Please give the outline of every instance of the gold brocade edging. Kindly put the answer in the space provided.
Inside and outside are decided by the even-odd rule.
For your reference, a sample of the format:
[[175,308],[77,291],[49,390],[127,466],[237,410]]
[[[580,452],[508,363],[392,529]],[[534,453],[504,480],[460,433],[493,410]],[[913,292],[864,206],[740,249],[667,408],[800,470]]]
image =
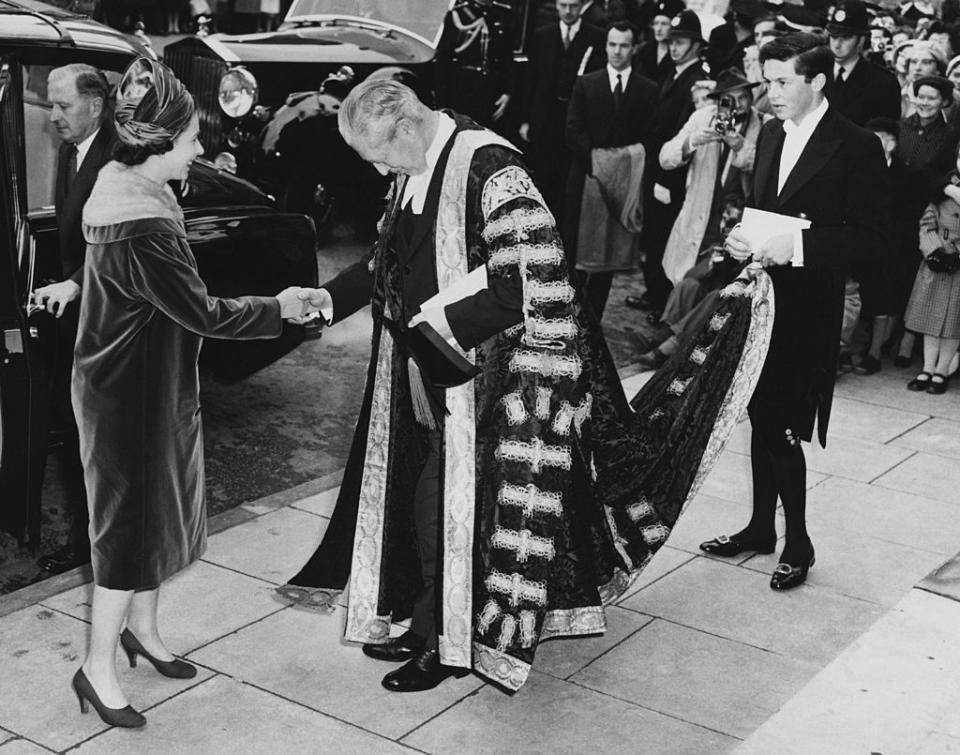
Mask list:
[[474,670],[478,673],[507,688],[514,691],[519,690],[523,685],[532,666],[508,654],[474,642]]
[[547,611],[540,634],[540,642],[553,638],[588,635],[603,634],[606,630],[607,626],[604,608],[600,606],[586,606],[570,609],[556,609]]
[[393,341],[387,330],[383,328],[379,345],[363,473],[359,501],[350,579],[345,639],[357,642],[385,642],[390,636],[390,617],[377,614],[380,581],[389,448]]

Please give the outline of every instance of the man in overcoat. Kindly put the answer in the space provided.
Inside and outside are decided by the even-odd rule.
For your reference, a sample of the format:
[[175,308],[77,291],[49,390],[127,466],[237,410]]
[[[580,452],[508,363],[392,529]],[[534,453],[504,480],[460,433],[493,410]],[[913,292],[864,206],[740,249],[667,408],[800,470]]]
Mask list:
[[561,228],[565,184],[570,167],[571,156],[564,137],[569,102],[574,83],[578,76],[598,69],[604,64],[605,31],[580,19],[581,0],[556,0],[559,23],[537,29],[531,42],[522,106],[522,121],[519,132],[521,139],[530,145],[526,150],[529,162],[545,200]]
[[82,231],[81,214],[101,167],[111,160],[116,135],[112,125],[109,84],[101,71],[87,64],[72,64],[51,70],[48,76],[48,98],[52,106],[50,120],[62,141],[59,149],[54,197],[62,278],[35,290],[35,301],[57,318],[52,359],[48,365],[51,396],[53,400],[51,419],[55,428],[63,430],[64,444],[61,465],[71,511],[71,528],[65,546],[38,559],[39,566],[53,575],[88,562],[90,558],[87,503],[76,437],[76,423],[69,402],[69,385],[77,327],[86,244]]
[[814,561],[814,549],[805,524],[806,466],[800,441],[811,441],[816,423],[819,442],[825,446],[838,356],[844,285],[852,265],[883,243],[886,230],[886,189],[885,162],[878,138],[841,116],[823,96],[834,59],[821,37],[797,32],[774,40],[761,47],[760,58],[775,118],[765,124],[759,136],[754,167],[753,207],[811,221],[807,230],[773,236],[754,245],[745,233],[735,229],[727,238],[726,248],[735,259],[752,259],[765,267],[773,280],[775,316],[772,339],[760,380],[750,404],[753,514],[746,528],[731,536],[721,536],[701,544],[703,551],[720,556],[734,556],[746,551],[772,553],[776,545],[775,514],[778,498],[782,503],[787,527],[784,547],[769,585],[782,591],[803,584]]

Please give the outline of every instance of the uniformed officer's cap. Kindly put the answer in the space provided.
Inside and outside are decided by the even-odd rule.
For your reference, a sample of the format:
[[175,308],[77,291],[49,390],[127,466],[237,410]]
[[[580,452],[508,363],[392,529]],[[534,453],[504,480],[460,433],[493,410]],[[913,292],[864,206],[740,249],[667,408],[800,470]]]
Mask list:
[[845,0],[835,7],[826,26],[827,34],[837,36],[864,35],[869,34],[869,17],[867,8],[861,0]]
[[689,10],[685,10],[672,18],[671,27],[668,35],[669,39],[690,39],[706,44],[706,40],[703,39],[702,28],[698,17],[695,12]]
[[663,16],[671,19],[683,11],[685,7],[683,0],[658,0],[653,5],[650,16],[651,20],[659,16]]

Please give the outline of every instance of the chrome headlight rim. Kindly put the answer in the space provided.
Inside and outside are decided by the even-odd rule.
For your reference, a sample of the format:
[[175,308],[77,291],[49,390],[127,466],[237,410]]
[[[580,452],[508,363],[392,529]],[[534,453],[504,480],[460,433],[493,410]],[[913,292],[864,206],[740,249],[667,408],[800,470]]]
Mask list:
[[223,113],[229,117],[237,119],[242,118],[251,113],[258,102],[259,92],[259,85],[256,78],[245,66],[239,65],[232,67],[222,76],[218,85],[218,103]]

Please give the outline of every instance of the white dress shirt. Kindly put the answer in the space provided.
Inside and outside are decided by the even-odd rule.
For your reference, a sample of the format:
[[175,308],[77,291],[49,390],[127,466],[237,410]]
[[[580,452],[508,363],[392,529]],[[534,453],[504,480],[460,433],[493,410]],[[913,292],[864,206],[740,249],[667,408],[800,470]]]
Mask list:
[[581,20],[579,17],[576,22],[568,26],[565,22],[561,21],[559,23],[560,30],[562,39],[568,39],[572,42],[581,27]]
[[[824,98],[820,105],[804,117],[799,124],[790,119],[783,122],[785,136],[779,164],[778,183],[778,195],[780,194],[789,176],[795,167],[812,134],[828,110],[828,101]],[[791,264],[798,267],[803,266],[803,255],[802,232],[797,230],[794,241],[794,253]]]
[[848,81],[853,71],[860,59],[859,57],[855,57],[852,61],[846,63],[842,66],[835,63],[834,68],[834,80],[836,81],[839,72],[842,67],[844,72],[843,78],[844,84]]
[[442,149],[454,132],[455,124],[452,118],[441,111],[438,115],[437,130],[431,143],[426,152],[426,167],[424,171],[407,179],[401,204],[403,208],[409,207],[412,213],[418,215],[422,214],[428,189]]
[[100,129],[97,128],[85,139],[75,145],[77,150],[77,168],[78,172],[83,161]]
[[615,90],[617,82],[617,76],[621,76],[621,83],[622,91],[625,92],[628,80],[632,70],[632,66],[627,67],[621,71],[617,71],[608,62],[607,69],[611,92]]

